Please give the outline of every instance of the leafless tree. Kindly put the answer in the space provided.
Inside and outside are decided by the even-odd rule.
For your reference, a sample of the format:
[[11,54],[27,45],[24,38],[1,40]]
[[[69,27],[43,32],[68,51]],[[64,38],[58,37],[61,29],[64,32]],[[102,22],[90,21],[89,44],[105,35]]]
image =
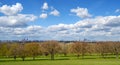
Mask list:
[[42,46],[44,50],[44,52],[49,53],[51,56],[51,60],[54,60],[54,57],[55,53],[59,52],[61,49],[61,48],[58,42],[56,41],[46,41],[48,42],[44,42],[42,45]]

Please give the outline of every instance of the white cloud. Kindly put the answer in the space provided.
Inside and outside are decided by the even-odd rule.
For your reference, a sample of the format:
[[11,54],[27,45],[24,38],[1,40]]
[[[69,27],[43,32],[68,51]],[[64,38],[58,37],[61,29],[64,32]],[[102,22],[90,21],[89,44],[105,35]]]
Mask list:
[[[52,34],[53,33],[55,38],[62,38],[66,39],[66,37],[71,37],[69,36],[73,37],[70,39],[79,39],[81,36],[81,38],[84,37],[82,38],[87,37],[85,38],[90,37],[95,37],[97,38],[93,40],[95,40],[99,39],[100,40],[112,40],[112,38],[109,38],[109,36],[113,37],[117,36],[117,38],[113,39],[114,40],[116,39],[117,41],[118,39],[118,36],[120,36],[120,16],[104,16],[106,17],[99,16],[99,17],[84,19],[79,21],[74,24],[61,24],[49,26],[47,29],[47,34],[48,32]],[[103,39],[102,37],[104,37],[107,39]],[[99,38],[100,37],[101,37],[101,39]]]
[[5,5],[4,4],[1,8],[0,6],[0,12],[6,15],[14,15],[22,11],[23,8],[22,5],[23,4],[17,3],[16,4],[11,6]]
[[47,10],[49,7],[47,2],[45,2],[42,7],[43,10]]
[[[61,15],[60,14],[60,12],[52,6],[51,5],[50,9],[47,2],[45,2],[42,7],[42,12],[41,10],[42,14],[40,14],[40,18],[45,19],[50,15],[57,16]],[[47,14],[48,13],[50,14]]]
[[1,16],[0,19],[0,26],[4,26],[13,27],[20,27],[28,25],[25,23],[32,21],[34,21],[37,17],[31,14],[16,14],[18,15],[10,16]]
[[[34,21],[37,17],[31,14],[19,14],[20,10],[18,11],[14,14],[7,15],[3,16],[0,16],[0,39],[22,39],[24,37],[28,37],[29,39],[46,40],[53,40],[51,39],[58,40],[78,40],[80,38],[88,38],[94,40],[120,40],[120,15],[118,16],[98,16],[94,18],[88,18],[75,22],[77,23],[71,24],[63,24],[51,25],[47,27],[43,27],[38,25],[27,26],[27,22],[29,22]],[[88,17],[92,16],[88,13],[87,8],[86,10],[84,7],[83,10],[84,11],[84,8],[87,13],[87,14],[84,13],[84,15],[78,13],[79,16],[79,17],[83,18]],[[46,13],[42,13],[39,17],[44,19],[48,17],[48,14]],[[79,9],[82,10],[79,8],[77,8],[77,10],[76,9],[72,9],[72,10],[74,13],[76,12],[76,16],[78,11],[79,12]],[[55,8],[53,11],[56,10]],[[88,14],[89,14],[89,16],[87,15]],[[26,27],[23,27],[24,26]]]
[[116,9],[115,12],[116,13],[120,12],[120,9]]
[[0,16],[0,26],[5,27],[22,27],[27,26],[27,22],[29,22],[34,21],[37,17],[35,15],[31,14],[22,14],[18,13],[21,12],[23,8],[22,4],[20,3],[16,3],[16,4],[11,6],[5,5],[4,4],[1,8],[0,6],[0,12],[6,15],[2,16]]
[[90,14],[89,13],[87,8],[82,8],[78,7],[74,9],[69,10],[71,11],[70,12],[77,14],[75,15],[81,18],[85,18],[93,16]]
[[42,13],[40,16],[40,18],[44,19],[48,17],[49,16],[45,13]]
[[30,26],[22,28],[18,28],[4,27],[0,27],[0,34],[3,36],[0,36],[0,39],[4,39],[11,40],[11,39],[16,40],[14,39],[20,40],[24,38],[28,38],[29,36],[29,39],[33,39],[33,37],[37,37],[38,38],[42,36],[43,38],[42,34],[43,35],[44,32],[41,30],[44,29],[40,26],[35,25],[31,26]]
[[58,10],[54,9],[54,10],[50,12],[50,15],[59,16],[60,12]]
[[[93,40],[119,40],[120,38],[120,16],[98,16],[100,17],[90,18],[84,19],[77,22],[73,24],[63,24],[51,25],[47,27],[43,27],[38,25],[38,26],[36,25],[24,27],[25,28],[19,27],[14,28],[8,27],[0,27],[0,34],[4,36],[7,35],[9,36],[7,37],[11,37],[15,36],[13,37],[17,38],[25,36],[28,37],[32,39],[45,40],[53,40],[51,39],[58,40],[78,40],[79,38],[83,39],[85,38]],[[33,21],[32,20],[31,18],[30,18],[31,20],[28,21]],[[114,37],[114,39],[111,38]],[[26,21],[27,23],[28,20]]]
[[[14,28],[13,34],[17,35],[26,34],[32,34],[39,33],[40,30],[42,30],[42,27],[41,26],[33,25],[34,26],[29,26],[25,28]],[[39,30],[39,31],[38,31],[38,30]]]

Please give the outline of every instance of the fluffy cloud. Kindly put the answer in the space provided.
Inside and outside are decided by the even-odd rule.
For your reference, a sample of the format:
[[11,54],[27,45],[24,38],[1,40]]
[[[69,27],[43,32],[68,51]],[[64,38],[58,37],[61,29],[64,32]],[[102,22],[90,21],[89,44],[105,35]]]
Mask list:
[[[58,40],[77,40],[81,38],[81,39],[86,38],[92,40],[119,40],[120,34],[120,16],[98,16],[100,17],[90,18],[84,19],[77,22],[73,24],[62,24],[52,25],[47,27],[37,26],[38,25],[28,26],[23,28],[19,27],[15,28],[7,27],[0,27],[0,32],[3,36],[6,35],[11,35],[7,37],[13,37],[20,39],[24,37],[29,37],[30,39],[45,40],[53,40],[51,39]],[[5,38],[7,39],[9,38]]]
[[34,21],[37,17],[35,15],[31,14],[22,14],[18,13],[21,12],[23,8],[22,4],[18,3],[16,3],[16,4],[11,6],[5,5],[1,6],[0,8],[0,12],[6,15],[2,16],[0,16],[0,26],[5,27],[23,27],[27,26],[27,22],[29,22]]
[[23,4],[17,3],[16,4],[11,6],[5,5],[4,4],[1,8],[0,6],[0,12],[6,15],[14,15],[22,11],[23,8],[22,5]]
[[99,17],[84,19],[77,22],[73,24],[63,24],[53,25],[46,27],[36,26],[38,25],[23,27],[25,28],[21,28],[17,27],[19,28],[4,27],[0,27],[0,33],[5,36],[13,37],[13,36],[17,38],[21,38],[25,37],[23,36],[28,37],[32,39],[45,40],[53,40],[51,39],[58,40],[79,40],[80,38],[84,39],[82,38],[87,38],[93,40],[119,40],[120,32],[120,16],[108,16],[102,17],[104,16],[99,16]]
[[91,17],[93,15],[89,14],[89,13],[87,8],[82,8],[78,7],[74,9],[71,9],[70,12],[77,14],[75,15],[81,18]]
[[[14,30],[13,34],[17,35],[26,34],[34,34],[35,32],[35,30],[38,34],[41,29],[42,31],[42,27],[40,26],[35,25],[33,26],[29,26],[25,28],[14,28]],[[39,31],[38,32],[38,30],[39,30]]]
[[56,10],[51,11],[50,14],[50,15],[59,16],[59,14],[60,14],[58,10],[54,9]]
[[43,10],[47,10],[49,7],[48,8],[48,4],[49,3],[45,2],[42,7]]
[[[19,28],[18,26],[18,28],[4,27],[0,27],[0,34],[3,36],[0,36],[0,40],[1,39],[5,40],[3,39],[10,39],[8,40],[15,39],[21,40],[21,39],[29,37],[30,40],[30,38],[33,39],[33,37],[37,37],[37,39],[40,35],[41,36],[43,35],[39,33],[45,33],[41,30],[44,29],[40,26],[34,25],[32,26],[25,27],[23,28]],[[2,37],[3,38],[1,38],[1,37]],[[15,38],[12,38],[13,37]]]
[[[44,27],[36,25],[27,26],[27,22],[29,22],[34,21],[37,17],[31,14],[22,14],[18,13],[23,9],[19,10],[18,11],[16,7],[17,12],[13,14],[12,12],[10,15],[8,15],[5,13],[4,12],[5,16],[0,16],[0,35],[1,33],[0,39],[17,39],[19,40],[24,38],[25,37],[26,37],[33,40],[35,39],[40,40],[72,40],[79,40],[81,37],[81,39],[86,38],[93,40],[120,40],[120,16],[98,16],[94,18],[87,18],[84,17],[89,17],[91,16],[86,8],[79,8],[79,7],[76,9],[71,9],[71,12],[76,13],[76,15],[82,18],[85,18],[72,24],[63,24],[51,25],[47,27]],[[40,18],[44,18],[43,19],[47,18],[48,14],[44,13],[43,12],[40,16]],[[50,14],[53,15],[58,15],[56,14]],[[56,10],[55,8],[53,11]],[[11,7],[13,7],[12,5]],[[83,10],[84,12],[82,12]],[[84,15],[82,14],[84,13]],[[16,4],[17,6],[17,3]]]
[[40,18],[44,19],[47,18],[48,15],[46,13],[42,13],[40,16]]
[[5,26],[10,27],[22,27],[28,25],[25,23],[32,21],[34,21],[37,17],[31,14],[16,14],[18,15],[10,16],[1,16],[0,19],[0,26],[4,26],[7,27]]
[[[120,36],[119,34],[120,32],[120,16],[104,16],[106,17],[99,16],[99,17],[84,19],[79,21],[74,24],[61,24],[49,26],[47,29],[47,31],[54,34],[55,38],[62,38],[66,39],[66,36],[68,39],[71,35],[71,39],[77,39],[86,37],[87,39],[87,37],[91,39],[90,37],[97,38],[92,40],[97,40],[99,37],[99,40],[112,40],[113,39],[109,37],[112,36],[110,37]],[[104,37],[107,39],[102,39],[102,37]],[[114,41],[115,39],[117,40],[119,39],[115,38]],[[100,38],[101,36],[101,39]]]
[[[53,16],[59,16],[60,12],[53,7],[49,8],[48,3],[47,2],[44,2],[43,6],[42,6],[42,13],[40,14],[40,17],[41,19],[46,19],[49,15],[53,15]],[[49,11],[51,11],[49,12]],[[48,14],[49,13],[49,14]]]
[[120,27],[120,16],[112,16],[110,17],[111,19],[107,22],[106,23],[105,25],[111,27]]

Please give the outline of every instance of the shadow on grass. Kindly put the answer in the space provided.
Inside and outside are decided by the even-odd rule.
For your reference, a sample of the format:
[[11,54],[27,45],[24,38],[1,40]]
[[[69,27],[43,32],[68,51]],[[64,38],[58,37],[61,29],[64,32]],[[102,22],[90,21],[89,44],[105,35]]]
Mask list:
[[[109,59],[116,59],[116,57],[100,57],[98,58]],[[120,59],[120,58],[119,57],[119,59]]]
[[[50,61],[63,60],[70,60],[71,58],[68,58],[70,56],[67,56],[67,58],[54,58],[56,59],[52,60],[49,58],[37,58],[34,60],[31,58],[27,58],[22,62],[27,61]],[[94,58],[90,57],[86,57],[82,58],[81,57],[77,58],[78,57],[74,58],[76,57],[73,58],[75,60],[79,60],[92,59],[115,59],[117,57],[100,57],[96,58],[92,57]],[[0,58],[0,62],[21,62],[23,60],[19,58],[15,60],[10,58]],[[63,55],[63,57],[64,57],[64,56]],[[119,57],[119,59],[120,59],[120,58]]]
[[18,59],[20,60],[0,60],[0,62],[16,62],[23,61],[23,62],[26,61],[46,61],[50,60],[48,61],[60,60],[70,60],[67,58],[63,58],[65,59],[53,59],[55,60],[47,59],[34,59],[36,60],[30,59],[25,59],[24,61],[22,60]]
[[96,58],[80,58],[83,59],[98,59]]

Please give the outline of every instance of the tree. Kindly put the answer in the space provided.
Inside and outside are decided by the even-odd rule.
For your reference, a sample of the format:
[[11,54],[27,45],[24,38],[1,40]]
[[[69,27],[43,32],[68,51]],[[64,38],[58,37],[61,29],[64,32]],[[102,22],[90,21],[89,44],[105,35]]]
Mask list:
[[95,43],[87,43],[86,52],[90,55],[97,53],[95,51]]
[[19,44],[17,43],[12,43],[10,46],[10,48],[9,53],[10,51],[10,56],[13,56],[14,60],[16,60],[18,53]]
[[77,54],[78,59],[82,53],[83,56],[83,43],[79,42],[74,42],[73,44],[72,42],[71,48],[72,52]]
[[18,52],[19,57],[21,57],[24,62],[26,55],[27,57],[27,52],[25,48],[25,44],[24,43],[20,43],[22,44],[19,44],[18,50],[19,54]]
[[116,59],[119,59],[120,45],[120,43],[118,42],[110,42],[112,51],[116,56]]
[[63,56],[67,56],[68,52],[68,44],[64,43],[61,43],[61,53],[65,55]]
[[82,52],[82,46],[80,42],[76,42],[71,44],[71,48],[70,48],[72,53],[76,53],[78,58],[79,58],[79,57]]
[[1,54],[0,52],[0,55],[5,57],[9,57],[9,55],[10,51],[9,53],[10,45],[9,43],[1,43],[0,50]]
[[2,56],[6,56],[7,50],[7,44],[5,43],[1,43],[0,46],[0,55]]
[[83,60],[84,56],[88,49],[87,48],[88,44],[87,46],[87,42],[82,42],[82,58]]
[[78,58],[80,57],[81,54],[83,59],[86,52],[86,48],[87,44],[83,42],[75,42],[71,44],[71,51],[74,53],[76,53]]
[[101,53],[101,55],[104,59],[106,55],[107,56],[109,53],[110,55],[111,50],[110,47],[110,43],[108,42],[97,42],[96,46],[96,50],[100,55]]
[[24,45],[26,46],[25,47],[28,55],[33,57],[33,60],[35,60],[35,57],[40,53],[39,49],[40,51],[40,47],[38,43],[28,43]]
[[59,52],[61,48],[58,42],[56,41],[48,41],[43,43],[42,44],[42,48],[43,48],[45,53],[49,53],[51,56],[51,60],[54,60],[54,57],[55,53]]

